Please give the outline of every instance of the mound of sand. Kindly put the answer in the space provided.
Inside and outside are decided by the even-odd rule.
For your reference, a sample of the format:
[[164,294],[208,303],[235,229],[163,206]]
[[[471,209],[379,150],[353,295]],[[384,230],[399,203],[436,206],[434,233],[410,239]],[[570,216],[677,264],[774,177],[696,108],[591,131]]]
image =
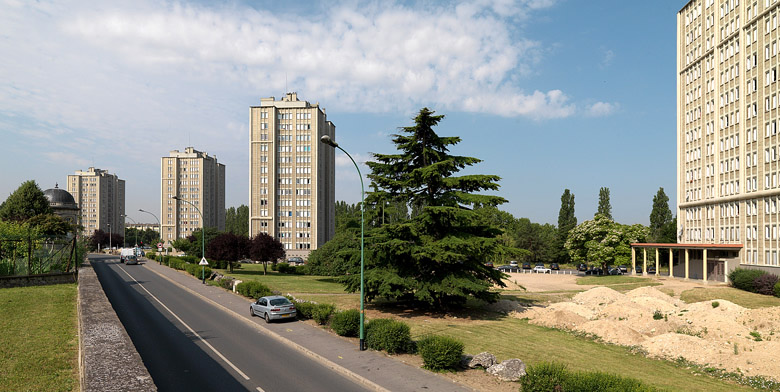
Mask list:
[[719,367],[732,371],[739,370],[749,375],[762,375],[780,380],[780,361],[774,360],[780,350],[780,307],[757,309],[747,309],[726,300],[718,300],[687,304],[652,287],[642,287],[623,294],[605,287],[597,287],[576,295],[571,302],[556,303],[546,307],[535,307],[514,317],[527,317],[533,324],[593,334],[610,343],[632,346],[641,346],[650,356],[675,360],[680,357],[702,365]]

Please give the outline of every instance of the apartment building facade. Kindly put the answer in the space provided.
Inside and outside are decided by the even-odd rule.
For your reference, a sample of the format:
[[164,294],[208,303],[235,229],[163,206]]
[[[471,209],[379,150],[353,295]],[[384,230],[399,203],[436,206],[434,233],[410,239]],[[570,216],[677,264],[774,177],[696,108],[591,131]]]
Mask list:
[[225,165],[218,162],[216,156],[210,156],[205,152],[196,150],[192,147],[188,147],[182,152],[175,150],[170,151],[169,156],[161,158],[161,223],[162,229],[161,238],[166,246],[179,238],[186,238],[202,227],[213,227],[221,231],[225,231]]
[[86,171],[78,170],[72,175],[67,175],[67,190],[73,197],[79,209],[78,222],[83,228],[83,235],[91,235],[97,230],[102,230],[107,233],[124,233],[125,199],[125,180],[119,179],[117,175],[108,173],[106,170],[90,167]]
[[710,257],[722,258],[733,267],[739,265],[779,272],[780,234],[780,210],[777,205],[780,200],[780,136],[777,131],[780,120],[780,85],[778,81],[780,32],[780,0],[691,0],[677,13],[677,190],[678,242],[703,249],[729,246],[728,251],[703,252],[705,271]]
[[296,93],[288,93],[278,101],[273,97],[261,99],[260,105],[250,107],[250,165],[249,182],[250,186],[249,223],[250,236],[266,233],[276,238],[284,245],[288,257],[307,258],[311,250],[316,249],[332,238],[335,232],[335,150],[331,147],[320,143],[320,138],[325,134],[335,139],[335,125],[328,120],[324,109],[315,104],[299,100]]

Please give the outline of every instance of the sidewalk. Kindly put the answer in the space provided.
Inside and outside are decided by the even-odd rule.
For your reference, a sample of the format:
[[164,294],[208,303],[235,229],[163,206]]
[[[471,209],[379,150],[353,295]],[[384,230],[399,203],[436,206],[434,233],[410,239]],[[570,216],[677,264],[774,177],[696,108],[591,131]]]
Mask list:
[[288,322],[267,324],[258,317],[250,317],[249,310],[250,300],[217,287],[202,284],[200,280],[194,278],[189,275],[145,259],[144,267],[197,295],[206,298],[232,316],[253,324],[261,331],[294,348],[299,350],[337,372],[371,389],[382,391],[473,391],[468,387],[454,382],[437,374],[405,364],[377,351],[359,351],[357,344],[332,334],[320,328],[300,322]]

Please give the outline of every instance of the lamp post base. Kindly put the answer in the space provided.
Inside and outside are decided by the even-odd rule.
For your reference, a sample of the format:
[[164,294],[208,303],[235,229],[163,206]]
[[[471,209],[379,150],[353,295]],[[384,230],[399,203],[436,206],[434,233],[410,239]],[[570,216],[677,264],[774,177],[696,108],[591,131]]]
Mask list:
[[365,351],[367,348],[365,344],[365,340],[364,339],[360,339],[359,342],[359,350],[361,351]]

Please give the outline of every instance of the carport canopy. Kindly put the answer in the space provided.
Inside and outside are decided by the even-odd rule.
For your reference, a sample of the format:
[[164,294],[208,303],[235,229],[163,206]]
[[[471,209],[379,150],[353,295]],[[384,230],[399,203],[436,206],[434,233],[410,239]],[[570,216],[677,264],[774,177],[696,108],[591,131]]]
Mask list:
[[[636,249],[642,249],[643,255],[643,266],[642,273],[647,274],[647,249],[655,249],[655,275],[659,275],[659,249],[669,249],[669,276],[673,276],[672,266],[673,264],[673,251],[684,251],[684,259],[685,263],[684,274],[684,279],[688,280],[690,275],[689,252],[692,250],[702,250],[702,277],[705,282],[707,281],[707,251],[734,251],[738,252],[743,248],[743,244],[702,244],[698,243],[694,244],[664,243],[631,243],[632,263],[632,273],[636,273]],[[728,261],[726,261],[725,271],[728,271]]]

